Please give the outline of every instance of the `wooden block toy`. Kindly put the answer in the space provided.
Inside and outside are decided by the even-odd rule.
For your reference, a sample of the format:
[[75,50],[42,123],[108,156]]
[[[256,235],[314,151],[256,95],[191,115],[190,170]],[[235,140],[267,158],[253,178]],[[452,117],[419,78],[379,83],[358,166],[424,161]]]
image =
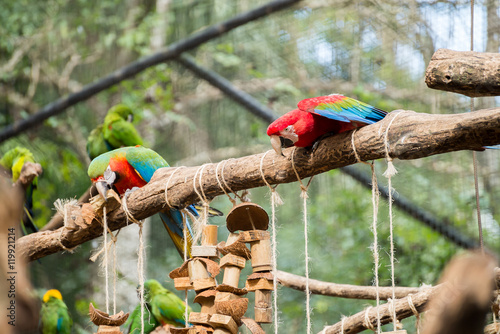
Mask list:
[[[225,329],[229,331],[229,333],[236,334],[238,333],[238,326],[231,316],[223,315],[219,314],[216,314],[212,315],[209,322],[211,326],[215,328],[216,329],[221,328]],[[216,331],[213,332],[216,333]]]
[[252,257],[251,260],[253,271],[254,272],[272,271],[272,256],[271,239],[265,239],[263,240],[259,240],[251,243],[251,253]]
[[195,289],[190,281],[189,277],[180,277],[172,279],[174,280],[174,287],[178,290],[188,290]]
[[194,298],[194,302],[200,304],[201,306],[201,313],[212,314],[216,313],[215,310],[214,304],[217,292],[216,290],[210,289],[211,290],[207,290],[200,293]]

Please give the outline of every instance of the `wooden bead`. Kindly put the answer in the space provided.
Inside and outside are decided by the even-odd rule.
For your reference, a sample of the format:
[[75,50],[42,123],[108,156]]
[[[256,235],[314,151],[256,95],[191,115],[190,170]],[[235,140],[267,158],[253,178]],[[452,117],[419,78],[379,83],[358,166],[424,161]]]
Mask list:
[[191,256],[194,257],[217,257],[218,255],[217,247],[215,246],[192,246],[191,251]]
[[180,277],[178,278],[174,278],[174,285],[175,289],[180,290],[188,290],[195,289],[190,281],[189,277]]
[[98,328],[97,334],[123,334],[123,332],[121,331],[119,326],[112,326],[100,325]]
[[271,290],[255,290],[255,307],[264,308],[271,308],[272,292]]
[[224,315],[218,314],[213,314],[209,320],[209,324],[215,328],[223,328],[227,330],[229,330],[229,332],[233,334],[237,334],[238,332],[238,326],[231,316]]
[[255,321],[259,323],[272,323],[272,308],[261,308],[255,307],[254,309],[255,317]]
[[243,242],[247,243],[261,240],[270,239],[270,233],[269,231],[257,230],[250,230],[248,231],[244,231],[240,232],[240,241]]
[[200,312],[191,312],[189,316],[189,322],[193,324],[209,325],[209,322],[211,315],[206,313]]
[[223,283],[234,287],[238,288],[241,270],[239,267],[233,266],[226,266],[224,269]]
[[197,259],[193,259],[195,260],[189,262],[188,264],[189,278],[192,283],[193,281],[201,279],[208,278],[210,277],[205,265],[203,262]]
[[192,282],[193,284],[194,290],[198,292],[206,289],[212,288],[216,286],[216,282],[214,278],[212,277],[206,277],[208,278],[203,278],[197,279]]
[[271,241],[270,239],[261,240],[257,241],[251,243],[251,260],[253,272],[272,271],[272,260]]
[[239,267],[240,268],[244,268],[246,264],[246,260],[243,257],[232,254],[227,254],[221,258],[219,266],[223,268],[228,265],[233,266]]
[[217,238],[218,225],[206,225],[203,231],[202,236],[201,245],[204,246],[216,246],[218,241]]
[[248,280],[246,282],[246,288],[248,291],[263,290],[273,290],[274,286],[273,284],[273,280],[271,280],[264,278],[260,278],[256,279]]

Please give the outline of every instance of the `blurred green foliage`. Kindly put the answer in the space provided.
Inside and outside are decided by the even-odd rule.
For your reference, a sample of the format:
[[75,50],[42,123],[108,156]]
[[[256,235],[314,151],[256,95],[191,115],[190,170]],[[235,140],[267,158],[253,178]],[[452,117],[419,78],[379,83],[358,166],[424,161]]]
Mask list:
[[[303,98],[333,93],[343,93],[386,110],[405,109],[433,113],[454,113],[468,111],[468,99],[448,93],[430,91],[422,85],[425,66],[434,49],[468,39],[450,31],[441,32],[453,17],[466,15],[467,4],[419,1],[345,2],[310,0],[290,9],[247,24],[205,44],[191,52],[200,64],[221,74],[279,114],[289,111]],[[265,2],[214,0],[162,1],[86,1],[52,0],[37,2],[20,1],[3,2],[0,18],[0,124],[4,126],[34,113],[41,107],[157,49],[151,39],[158,38],[162,47]],[[270,148],[264,123],[174,61],[156,66],[76,106],[18,137],[1,144],[0,154],[17,145],[29,147],[45,170],[34,196],[36,223],[42,227],[54,213],[53,202],[58,198],[78,198],[90,184],[86,174],[85,140],[90,131],[99,124],[110,106],[121,101],[137,111],[136,125],[148,145],[158,151],[174,166],[204,155],[207,163],[216,150],[234,148],[240,153],[259,145]],[[370,286],[373,281],[371,193],[338,170],[316,176],[309,190],[308,212],[311,279]],[[471,153],[457,152],[413,161],[395,161],[399,174],[393,178],[394,189],[439,217],[446,217],[463,233],[475,239],[477,234]],[[89,333],[94,330],[85,311],[89,301],[103,294],[103,276],[97,265],[88,260],[91,249],[99,247],[96,240],[82,246],[74,253],[55,254],[32,264],[32,281],[36,287],[60,289],[75,319],[77,333]],[[396,279],[399,286],[435,284],[447,260],[462,251],[402,212],[395,210]],[[296,182],[277,187],[286,204],[277,208],[279,269],[304,275],[304,241],[300,189]],[[479,153],[480,181],[486,245],[495,252],[499,249],[499,164],[497,152]],[[147,276],[164,282],[169,271],[180,265],[180,260],[157,218],[153,216],[147,250]],[[341,315],[354,314],[373,302],[312,296],[313,332],[340,320]],[[304,294],[281,287],[279,291],[280,331],[305,332]],[[379,217],[380,267],[381,285],[390,285],[387,202],[381,201]],[[268,188],[252,190],[251,199],[270,212]],[[211,204],[227,213],[231,208],[230,202],[223,195]],[[216,218],[220,241],[228,237],[223,218]],[[385,162],[376,162],[379,182],[384,185]],[[477,108],[496,105],[494,98],[477,99]],[[403,321],[407,330],[414,333],[413,319]],[[478,11],[485,13],[487,8],[479,0]],[[436,21],[435,11],[442,13],[442,23]],[[135,295],[135,282],[130,282],[130,292]],[[165,285],[174,290],[170,279]],[[254,315],[251,305],[247,315]],[[232,153],[226,159],[240,155]]]

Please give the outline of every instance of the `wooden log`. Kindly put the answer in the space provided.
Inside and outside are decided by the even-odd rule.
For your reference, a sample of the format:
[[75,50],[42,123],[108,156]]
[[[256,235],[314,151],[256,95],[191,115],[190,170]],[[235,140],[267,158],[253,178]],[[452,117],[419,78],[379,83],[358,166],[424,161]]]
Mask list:
[[257,272],[272,271],[272,254],[271,241],[272,240],[268,239],[261,240],[255,241],[251,243],[251,256],[252,256],[251,260],[253,272]]
[[177,278],[174,278],[174,285],[175,289],[180,290],[189,290],[194,289],[194,288],[189,278],[190,277],[181,277]]
[[[461,114],[443,115],[409,112],[392,112],[381,121],[358,129],[352,139],[352,132],[345,132],[322,140],[314,152],[300,148],[294,151],[293,148],[283,150],[284,157],[267,154],[262,163],[262,171],[267,182],[271,185],[292,182],[296,182],[297,178],[291,164],[291,155],[293,151],[296,170],[302,178],[310,177],[333,169],[346,166],[357,162],[352,146],[353,141],[360,159],[366,161],[385,157],[387,147],[384,143],[384,134],[390,122],[392,122],[388,136],[391,157],[401,159],[413,159],[460,150],[480,149],[484,146],[500,144],[500,107]],[[81,244],[102,235],[102,225],[98,218],[94,218],[88,227],[73,231],[58,230],[33,233],[18,239],[16,247],[19,256],[34,260]],[[128,210],[136,219],[143,219],[164,210],[165,202],[165,184],[175,168],[160,168],[155,173],[150,182],[143,187],[131,193],[127,198]],[[225,169],[232,172],[226,175],[228,186],[234,191],[265,186],[260,170],[263,153],[227,161]],[[195,166],[183,169],[171,178],[168,191],[170,205],[182,208],[196,201],[198,197],[191,184],[183,182],[186,178],[192,180],[200,167]],[[203,190],[206,196],[211,198],[224,194],[216,179],[216,163],[205,165],[205,171],[203,175]],[[111,231],[127,226],[127,215],[121,207],[108,213],[108,225]]]
[[202,236],[201,244],[204,246],[216,246],[218,242],[217,238],[218,226],[216,225],[212,225],[208,224],[210,225],[206,225],[203,231]]
[[425,82],[429,88],[453,92],[463,94],[470,97],[491,96],[500,96],[500,53],[490,53],[466,51],[455,51],[447,49],[439,49],[434,53],[426,70]]
[[215,314],[213,315],[212,315],[209,322],[211,326],[212,326],[217,329],[218,328],[223,328],[230,331],[230,333],[235,334],[237,334],[238,330],[238,326],[231,316],[223,315],[219,314]]

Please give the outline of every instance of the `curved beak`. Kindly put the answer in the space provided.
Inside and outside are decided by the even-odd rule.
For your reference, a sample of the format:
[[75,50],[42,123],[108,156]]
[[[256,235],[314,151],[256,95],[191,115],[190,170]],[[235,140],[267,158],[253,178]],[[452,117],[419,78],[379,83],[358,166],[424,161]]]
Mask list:
[[104,173],[103,178],[99,179],[95,184],[98,192],[104,199],[106,202],[107,200],[107,193],[113,186],[114,181],[115,183],[116,177],[116,173],[111,170],[110,166],[108,166]]
[[276,152],[278,155],[282,155],[282,150],[280,137],[276,135],[271,135],[270,138],[271,144],[273,148]]

